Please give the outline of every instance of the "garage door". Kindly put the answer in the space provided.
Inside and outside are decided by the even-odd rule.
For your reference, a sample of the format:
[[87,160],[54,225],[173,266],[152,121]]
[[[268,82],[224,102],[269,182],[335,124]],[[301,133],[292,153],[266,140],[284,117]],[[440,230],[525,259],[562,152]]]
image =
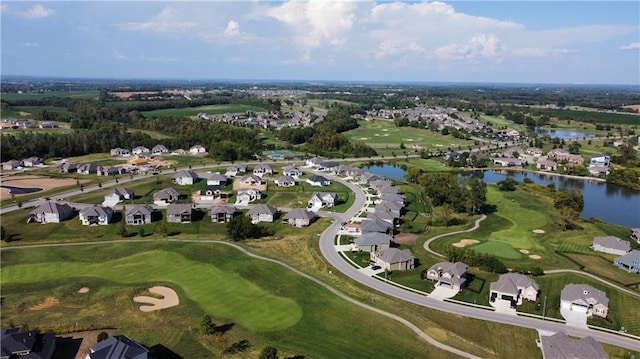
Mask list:
[[574,311],[582,313],[587,313],[588,311],[588,307],[583,306],[574,304],[571,305],[571,310]]

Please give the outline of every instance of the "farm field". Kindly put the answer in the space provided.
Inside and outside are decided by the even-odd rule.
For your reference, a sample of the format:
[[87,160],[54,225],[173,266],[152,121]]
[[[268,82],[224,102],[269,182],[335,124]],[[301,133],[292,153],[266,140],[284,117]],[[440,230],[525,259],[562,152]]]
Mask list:
[[249,111],[254,111],[256,112],[265,111],[263,108],[245,105],[208,105],[205,106],[165,109],[140,112],[146,117],[179,116],[195,116],[199,113],[216,114],[223,114],[228,113],[243,114]]
[[0,94],[0,99],[7,101],[25,100],[34,99],[40,99],[48,97],[66,97],[76,99],[92,99],[97,100],[99,96],[99,91],[51,91],[47,92],[40,92],[18,93],[9,93],[5,92]]

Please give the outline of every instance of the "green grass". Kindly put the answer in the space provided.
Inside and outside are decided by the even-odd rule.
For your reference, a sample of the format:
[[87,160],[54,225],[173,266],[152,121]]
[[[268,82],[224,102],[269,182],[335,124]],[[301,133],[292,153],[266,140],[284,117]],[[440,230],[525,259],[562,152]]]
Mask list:
[[613,259],[619,256],[615,255],[608,255],[604,253],[590,251],[590,254],[567,253],[566,256],[582,266],[584,271],[589,272],[614,282],[620,283],[625,286],[632,286],[640,283],[640,276],[636,274],[624,271],[613,265]]
[[148,118],[154,117],[171,116],[195,116],[199,113],[216,114],[223,114],[228,113],[243,114],[249,111],[254,111],[256,112],[265,111],[264,109],[259,107],[246,105],[209,105],[205,106],[178,108],[155,110],[142,112],[143,115]]
[[99,91],[53,91],[49,92],[25,93],[0,93],[0,99],[6,101],[24,100],[37,99],[42,99],[48,97],[67,97],[75,99],[98,99],[99,95]]
[[522,254],[515,250],[510,244],[502,242],[494,241],[488,241],[483,243],[472,246],[470,248],[477,252],[491,254],[502,258],[516,260],[523,258]]

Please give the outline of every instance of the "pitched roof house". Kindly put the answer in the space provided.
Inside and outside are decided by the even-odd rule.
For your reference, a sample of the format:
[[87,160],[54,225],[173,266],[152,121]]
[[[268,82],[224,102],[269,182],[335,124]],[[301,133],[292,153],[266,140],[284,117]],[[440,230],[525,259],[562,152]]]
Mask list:
[[230,177],[234,177],[238,175],[238,174],[245,173],[247,169],[247,165],[245,164],[233,164],[228,167],[227,167],[225,175]]
[[293,226],[298,227],[302,227],[309,226],[313,221],[317,219],[317,215],[313,212],[308,211],[298,208],[294,208],[283,217],[283,223]]
[[587,336],[582,338],[574,339],[570,337],[564,332],[558,332],[549,336],[540,336],[539,346],[542,351],[543,359],[609,359],[601,344],[596,341],[593,337]]
[[317,175],[311,177],[306,180],[306,182],[314,186],[327,186],[331,184],[331,181],[326,178],[322,176]]
[[172,182],[179,185],[192,185],[196,182],[198,178],[197,174],[191,171],[186,170],[182,170],[175,173],[172,177]]
[[78,167],[78,163],[72,162],[65,162],[61,164],[58,167],[59,172],[66,173],[72,173],[77,171]]
[[361,232],[363,233],[376,232],[392,234],[393,230],[393,225],[390,223],[380,219],[376,218],[377,219],[363,219],[361,222]]
[[53,201],[46,201],[37,206],[31,213],[30,222],[45,223],[59,223],[64,220],[72,216],[73,210],[71,206],[65,203],[60,203]]
[[608,306],[609,302],[608,298],[604,292],[590,286],[582,284],[568,284],[561,290],[561,309],[569,310],[587,314],[588,317],[594,315],[607,318],[609,308]]
[[266,181],[259,176],[251,174],[248,174],[240,178],[240,184],[246,186],[258,186],[265,185]]
[[236,207],[223,205],[217,205],[209,208],[209,215],[212,223],[228,223],[234,216],[237,211]]
[[169,153],[169,149],[165,146],[161,144],[158,144],[152,148],[151,153],[154,155],[160,155],[164,154]]
[[525,299],[529,301],[536,301],[539,289],[538,284],[532,279],[525,275],[517,273],[506,273],[500,275],[498,281],[490,283],[490,304],[495,307],[501,305],[509,305],[510,308],[514,308],[518,305],[522,304],[522,300]]
[[195,191],[192,194],[192,198],[195,203],[202,204],[223,204],[227,202],[229,195],[229,193],[221,191],[220,186],[214,185],[208,185],[201,190]]
[[270,165],[266,164],[258,164],[253,170],[253,174],[261,177],[265,175],[266,174],[273,174],[273,169]]
[[383,268],[390,271],[397,270],[410,270],[415,268],[415,258],[408,249],[401,250],[397,248],[388,248],[388,249],[376,251],[370,253],[370,259]]
[[180,196],[180,192],[174,188],[165,188],[153,194],[153,199],[155,204],[162,206],[169,204],[178,200]]
[[2,168],[5,170],[12,170],[22,166],[22,162],[13,159],[2,163]]
[[5,359],[23,358],[30,359],[51,359],[55,351],[56,347],[55,332],[40,333],[38,329],[21,332],[19,328],[10,328],[8,329],[1,329],[0,334],[0,358]]
[[631,272],[640,273],[640,250],[633,250],[628,253],[614,259],[614,264],[619,268],[631,273]]
[[308,208],[318,209],[324,207],[330,208],[336,205],[337,201],[338,201],[338,197],[336,193],[320,192],[314,192],[308,202]]
[[290,176],[287,175],[276,178],[274,181],[275,184],[281,187],[291,187],[296,185],[296,182],[294,178]]
[[224,175],[219,173],[203,173],[205,174],[200,174],[199,177],[202,178],[206,179],[207,185],[213,185],[222,186],[226,185],[228,180],[227,176]]
[[242,188],[244,189],[239,189],[236,196],[236,202],[239,203],[248,203],[262,198],[262,194],[260,190],[253,188]]
[[189,152],[194,155],[206,153],[206,148],[200,145],[195,145],[191,147],[190,146]]
[[374,232],[363,233],[363,235],[355,241],[355,245],[357,246],[358,250],[365,252],[374,252],[378,250],[384,250],[390,248],[390,245],[393,238],[388,235],[384,233]]
[[630,238],[635,240],[636,242],[640,243],[640,228],[631,228],[630,237]]
[[110,150],[110,154],[113,156],[121,156],[125,157],[130,155],[130,150],[117,147]]
[[167,207],[167,222],[172,223],[191,223],[192,217],[192,204],[169,204]]
[[298,177],[302,175],[303,173],[302,169],[300,167],[296,166],[286,166],[282,168],[283,173],[285,176]]
[[44,164],[44,161],[39,157],[34,156],[23,160],[23,163],[24,167],[32,167]]
[[96,205],[87,207],[80,210],[79,215],[80,222],[84,225],[108,225],[111,218],[113,214],[113,209],[109,207],[104,207]]
[[254,224],[261,222],[272,222],[274,221],[277,210],[276,208],[267,204],[257,204],[248,211],[247,214],[251,219],[251,222]]
[[97,344],[90,348],[90,352],[84,359],[149,359],[149,350],[140,344],[123,335],[115,335],[97,343]]
[[138,205],[130,208],[126,208],[125,217],[126,224],[131,225],[140,225],[150,223],[152,222],[152,216],[153,210],[150,206],[144,205]]
[[150,151],[147,147],[141,146],[137,146],[132,149],[131,153],[135,155],[145,155],[150,153]]
[[97,172],[98,165],[90,163],[85,163],[77,167],[77,173],[83,174],[86,175],[92,174],[96,174]]
[[123,200],[129,200],[134,198],[134,191],[130,189],[123,187],[115,187],[114,190],[104,196],[105,202],[109,202],[116,203]]
[[441,262],[435,264],[428,269],[426,279],[432,281],[436,282],[435,286],[441,286],[460,291],[467,279],[467,265],[461,262]]
[[536,163],[536,167],[538,170],[549,171],[553,171],[557,170],[557,164],[555,161],[549,160],[545,158],[540,158]]
[[629,241],[626,241],[614,236],[606,236],[602,237],[595,237],[593,241],[593,250],[612,254],[623,255],[627,253],[631,250],[631,246]]

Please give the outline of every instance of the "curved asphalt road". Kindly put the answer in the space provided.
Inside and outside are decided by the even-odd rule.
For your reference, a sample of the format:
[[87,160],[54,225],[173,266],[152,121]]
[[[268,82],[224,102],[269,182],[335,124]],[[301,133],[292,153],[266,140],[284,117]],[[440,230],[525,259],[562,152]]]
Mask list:
[[[380,292],[399,299],[436,310],[467,317],[540,330],[555,332],[563,331],[572,336],[582,337],[589,336],[600,342],[636,351],[640,351],[640,342],[637,338],[584,328],[570,326],[560,323],[547,321],[539,319],[496,312],[492,310],[488,310],[456,304],[431,298],[390,285],[362,273],[341,258],[334,245],[334,239],[339,228],[341,221],[347,221],[357,214],[365,204],[365,194],[359,187],[350,182],[336,176],[330,176],[332,180],[337,181],[349,187],[356,194],[354,204],[346,213],[339,215],[340,219],[329,226],[322,234],[320,238],[320,248],[323,255],[334,268],[354,280]],[[615,308],[612,310],[623,310],[623,308]]]

